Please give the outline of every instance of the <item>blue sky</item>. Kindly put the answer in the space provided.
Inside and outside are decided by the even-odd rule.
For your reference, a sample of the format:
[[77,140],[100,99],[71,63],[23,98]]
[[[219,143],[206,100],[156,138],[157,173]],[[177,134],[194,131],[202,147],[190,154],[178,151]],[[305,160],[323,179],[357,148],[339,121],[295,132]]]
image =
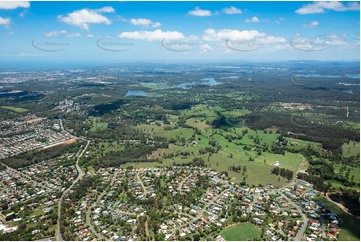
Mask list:
[[359,43],[360,15],[359,2],[203,2],[84,2],[0,2],[0,32],[1,38],[0,61],[47,62],[105,62],[190,60],[195,61],[225,61],[229,60],[254,61],[311,60],[359,60]]

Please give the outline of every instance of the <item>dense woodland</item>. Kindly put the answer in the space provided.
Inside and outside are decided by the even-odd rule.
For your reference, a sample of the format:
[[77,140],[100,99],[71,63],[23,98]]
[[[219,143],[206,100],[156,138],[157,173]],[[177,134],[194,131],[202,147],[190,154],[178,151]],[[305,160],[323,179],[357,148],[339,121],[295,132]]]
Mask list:
[[42,150],[38,150],[30,151],[25,153],[19,154],[15,156],[7,158],[2,160],[2,162],[11,167],[17,169],[15,168],[20,168],[34,164],[61,156],[67,153],[67,152],[72,153],[74,153],[78,151],[81,144],[81,142],[77,142],[69,145],[63,145],[63,144]]

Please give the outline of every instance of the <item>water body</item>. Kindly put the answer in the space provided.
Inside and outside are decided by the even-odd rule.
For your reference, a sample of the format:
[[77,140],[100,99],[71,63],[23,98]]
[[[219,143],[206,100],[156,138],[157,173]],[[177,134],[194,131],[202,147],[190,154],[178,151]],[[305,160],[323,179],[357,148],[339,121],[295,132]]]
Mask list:
[[352,90],[343,90],[340,92],[350,94],[354,94]]
[[127,96],[138,96],[147,97],[148,95],[146,92],[142,91],[129,91],[124,95]]
[[211,86],[223,84],[221,83],[223,82],[219,82],[217,81],[213,78],[204,78],[200,80],[204,82],[200,83],[203,85],[207,85]]
[[360,84],[347,83],[340,82],[337,84],[341,85],[348,86],[360,86]]
[[227,77],[222,77],[222,79],[237,79],[241,76],[229,76]]
[[345,76],[349,78],[358,79],[360,79],[360,74],[346,74]]
[[360,74],[345,74],[344,76],[338,75],[329,75],[313,74],[301,74],[303,75],[298,75],[296,76],[302,77],[306,77],[323,78],[340,78],[345,77],[355,79],[360,79]]
[[200,80],[202,81],[197,81],[181,83],[176,85],[175,88],[189,89],[196,85],[202,85],[213,86],[222,84],[224,83],[216,81],[214,78],[204,78]]

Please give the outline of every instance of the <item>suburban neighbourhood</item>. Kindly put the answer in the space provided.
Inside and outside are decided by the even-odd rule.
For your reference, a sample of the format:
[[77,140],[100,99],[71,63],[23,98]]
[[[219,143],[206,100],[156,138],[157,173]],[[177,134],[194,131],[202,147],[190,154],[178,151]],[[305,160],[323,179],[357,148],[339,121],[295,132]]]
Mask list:
[[[14,169],[5,164],[0,174],[2,180],[0,193],[1,223],[0,229],[3,234],[15,231],[20,227],[32,227],[32,239],[54,239],[64,238],[74,240],[115,240],[119,241],[132,240],[198,240],[203,237],[208,240],[227,241],[227,230],[237,226],[252,226],[256,231],[254,239],[261,238],[267,240],[336,240],[343,222],[336,214],[322,204],[315,202],[314,198],[318,193],[309,183],[298,179],[279,189],[271,185],[258,187],[235,184],[228,178],[226,173],[218,172],[205,167],[177,166],[153,168],[102,168],[96,171],[88,171],[85,175],[78,164],[74,165],[74,160],[89,154],[83,144],[77,152],[67,153],[60,157]],[[47,146],[75,138],[54,124],[52,129],[46,129],[43,119],[29,116],[30,120],[19,121],[19,131],[30,130],[37,130],[33,136],[24,136],[16,135],[14,140],[35,139],[40,136],[49,140]],[[15,141],[2,146],[2,155],[7,156],[33,149],[44,149],[45,144],[30,142],[20,147]],[[28,124],[27,129],[22,126],[24,122]],[[8,130],[1,134],[12,134]]]

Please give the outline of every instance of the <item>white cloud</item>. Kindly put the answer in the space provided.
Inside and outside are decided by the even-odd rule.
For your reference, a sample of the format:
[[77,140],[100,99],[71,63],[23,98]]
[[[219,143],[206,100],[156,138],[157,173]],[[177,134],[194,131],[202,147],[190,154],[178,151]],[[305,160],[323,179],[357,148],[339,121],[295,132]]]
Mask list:
[[210,10],[205,10],[201,9],[198,7],[197,7],[193,10],[191,10],[187,13],[190,15],[201,17],[207,16],[211,16],[212,14]]
[[58,19],[63,22],[72,25],[79,27],[84,30],[89,30],[89,28],[88,24],[94,24],[92,23],[99,24],[107,24],[107,25],[111,24],[111,21],[106,17],[96,12],[98,10],[84,9],[80,9],[82,10],[77,10],[71,13],[70,13],[66,16],[61,16],[63,15],[58,16]]
[[345,33],[343,34],[329,34],[325,35],[324,39],[325,39],[327,44],[331,46],[338,46],[344,48],[357,47],[359,48],[360,43],[359,36],[353,38],[347,34]]
[[74,33],[70,33],[66,34],[66,37],[79,37],[82,35],[78,32]]
[[158,29],[154,31],[142,31],[124,32],[118,35],[118,37],[123,38],[139,40],[156,41],[160,41],[165,39],[170,40],[180,39],[184,39],[185,37],[182,32],[172,31],[167,31],[163,32],[162,30]]
[[342,11],[350,11],[354,10],[355,11],[360,10],[360,6],[357,2],[353,2],[347,3],[345,6],[342,2],[334,1],[323,1],[321,2],[315,2],[308,4],[304,5],[300,8],[295,11],[296,13],[301,14],[307,14],[324,13],[326,9],[327,10]]
[[244,20],[248,23],[249,23],[251,22],[256,23],[260,22],[259,18],[255,16],[249,19]]
[[262,44],[281,43],[285,43],[286,39],[282,37],[277,37],[268,35],[265,33],[260,32],[256,30],[246,30],[240,31],[241,30],[224,29],[220,30],[210,29],[206,29],[203,34],[203,40],[208,41],[229,41],[227,40],[234,41],[257,41],[257,42]]
[[95,10],[96,12],[101,13],[113,13],[115,12],[114,8],[110,6],[105,6],[107,7],[103,7]]
[[58,30],[60,31],[55,30],[57,31],[53,31],[43,34],[47,37],[56,37],[60,36],[65,37],[79,37],[82,35],[78,32],[74,33],[69,33],[65,30]]
[[313,28],[318,26],[319,24],[319,22],[317,21],[312,21],[311,23],[307,24],[305,24],[301,25],[305,28]]
[[237,8],[233,6],[230,7],[222,9],[222,12],[229,15],[238,14],[242,14],[243,12],[242,10]]
[[0,1],[0,9],[5,9],[7,10],[19,8],[28,8],[30,7],[30,3],[26,1]]
[[284,21],[285,21],[285,18],[281,17],[273,21],[277,24],[279,24]]
[[131,24],[135,25],[139,25],[145,27],[151,26],[154,27],[159,27],[161,26],[160,22],[154,22],[149,19],[140,18],[136,19],[133,18],[130,20]]
[[345,33],[341,34],[329,34],[321,35],[314,37],[303,37],[297,33],[291,42],[292,47],[300,50],[313,51],[324,49],[334,50],[349,49],[347,50],[356,49],[360,49],[360,44],[359,35],[355,36],[351,36],[348,34]]
[[28,12],[29,11],[25,10],[19,13],[19,17],[25,17]]
[[86,37],[90,38],[94,38],[95,36],[92,34],[87,34]]
[[210,51],[214,49],[210,46],[211,45],[204,43],[206,44],[200,44],[199,47],[202,53],[203,52],[204,53]]
[[9,18],[4,18],[0,17],[0,25],[5,25],[6,28],[9,28],[11,23],[11,19]]
[[24,52],[20,52],[18,53],[1,53],[1,56],[6,57],[29,57],[42,56],[42,54],[34,53]]

